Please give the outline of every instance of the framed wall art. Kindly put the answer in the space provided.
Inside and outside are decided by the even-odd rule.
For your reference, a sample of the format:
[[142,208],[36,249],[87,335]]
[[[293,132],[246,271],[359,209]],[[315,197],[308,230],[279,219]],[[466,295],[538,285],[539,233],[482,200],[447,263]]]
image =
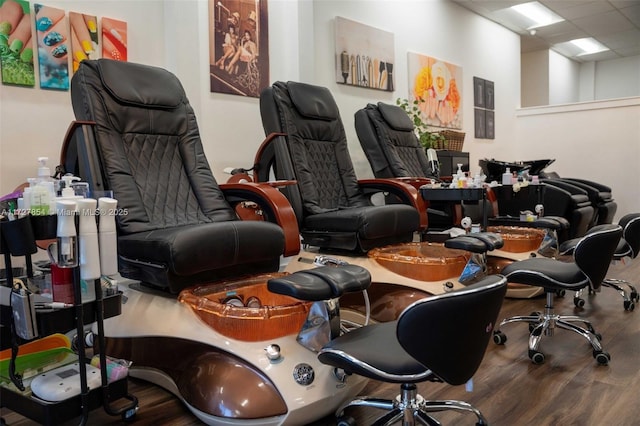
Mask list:
[[494,82],[473,76],[474,96],[474,105],[475,137],[481,139],[495,139],[495,114],[494,109],[495,105],[494,94]]
[[477,77],[473,77],[474,97],[474,107],[481,108],[485,108],[485,80]]
[[69,17],[71,33],[72,68],[73,72],[77,71],[80,62],[89,59],[96,59],[100,57],[99,38],[97,28],[97,17],[91,15],[74,12],[69,12]]
[[489,110],[493,110],[494,108],[494,82],[485,80],[485,96],[484,98],[485,108]]
[[410,84],[409,101],[417,100],[423,116],[423,121],[430,126],[458,129],[462,129],[463,123],[462,96],[462,81],[463,73],[461,67],[439,59],[411,52],[408,55],[408,64]]
[[387,91],[393,91],[395,86],[394,73],[394,37],[392,33],[340,17],[335,17],[335,31],[336,83]]
[[209,65],[211,92],[224,93],[250,97],[259,97],[261,91],[269,85],[268,24],[268,17],[267,0],[209,0]]
[[68,24],[65,10],[39,4],[34,4],[35,19],[36,25],[36,38],[38,50],[40,89],[68,90],[70,85],[68,59],[68,53],[71,48],[70,43]]
[[486,138],[486,110],[479,108],[474,108],[474,134],[475,138],[482,139]]
[[35,86],[34,51],[34,42],[32,38],[32,16],[30,12],[30,5],[28,1],[20,0],[11,1],[0,0],[0,43],[0,58],[1,78],[3,84],[30,87]]
[[102,26],[102,56],[105,58],[121,61],[128,61],[127,33],[127,22],[122,21],[109,18],[102,18],[101,22]]

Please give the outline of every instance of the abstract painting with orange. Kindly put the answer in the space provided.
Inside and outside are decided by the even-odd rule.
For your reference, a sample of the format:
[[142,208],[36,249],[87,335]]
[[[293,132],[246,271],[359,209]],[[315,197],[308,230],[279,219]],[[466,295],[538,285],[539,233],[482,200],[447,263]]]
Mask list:
[[69,17],[71,33],[72,69],[74,73],[78,68],[80,62],[86,59],[96,59],[100,56],[98,31],[97,26],[97,17],[90,15],[74,12],[69,12]]
[[101,22],[102,30],[102,57],[104,58],[122,61],[127,61],[127,24],[126,22],[108,18],[102,18]]
[[415,53],[408,53],[408,64],[410,88],[409,98],[411,102],[417,100],[425,122],[430,126],[458,129],[462,129],[463,122],[462,118],[462,67],[431,57]]

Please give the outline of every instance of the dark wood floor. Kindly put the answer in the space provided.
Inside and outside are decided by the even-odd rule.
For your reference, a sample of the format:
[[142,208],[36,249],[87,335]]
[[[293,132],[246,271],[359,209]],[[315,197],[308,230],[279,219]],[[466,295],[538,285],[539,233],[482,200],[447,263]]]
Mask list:
[[[533,365],[527,355],[527,342],[528,330],[526,324],[509,324],[504,330],[509,339],[505,346],[490,344],[482,365],[474,378],[475,389],[468,393],[463,386],[454,387],[444,384],[424,383],[419,386],[420,393],[427,398],[440,399],[459,399],[469,402],[481,410],[492,426],[535,425],[613,425],[620,426],[640,424],[638,401],[640,392],[640,308],[637,313],[624,311],[621,297],[613,289],[604,288],[599,294],[588,297],[585,308],[581,310],[574,309],[572,294],[556,301],[557,313],[578,313],[590,319],[603,337],[602,344],[612,357],[609,366],[599,366],[593,358],[591,348],[581,336],[558,329],[554,337],[544,339],[541,348],[548,358],[543,365]],[[140,407],[134,425],[197,425],[201,423],[171,394],[153,385],[130,379],[130,391],[138,397]],[[506,299],[500,317],[524,314],[543,309],[544,298],[527,300]],[[640,261],[611,266],[609,276],[632,280],[640,276]],[[469,414],[443,413],[436,416],[445,424],[464,425],[475,425],[475,416]],[[397,386],[370,382],[364,393],[384,397],[395,397]],[[122,423],[120,418],[110,416],[100,409],[90,413],[88,425],[113,425]],[[353,409],[348,413],[361,425],[369,424],[378,412],[374,409]],[[4,408],[1,414],[8,425],[25,426],[34,423]],[[330,416],[312,425],[317,426],[331,425],[335,422]],[[68,424],[78,424],[77,420]]]

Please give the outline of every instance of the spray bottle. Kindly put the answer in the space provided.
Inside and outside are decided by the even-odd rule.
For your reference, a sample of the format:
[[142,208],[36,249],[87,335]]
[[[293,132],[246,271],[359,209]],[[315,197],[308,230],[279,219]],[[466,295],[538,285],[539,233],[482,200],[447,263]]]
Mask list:
[[57,242],[57,266],[65,268],[70,268],[78,266],[78,251],[77,238],[75,224],[75,217],[76,205],[75,201],[67,200],[61,200],[57,202],[56,207],[58,217],[57,222],[57,232],[56,236]]

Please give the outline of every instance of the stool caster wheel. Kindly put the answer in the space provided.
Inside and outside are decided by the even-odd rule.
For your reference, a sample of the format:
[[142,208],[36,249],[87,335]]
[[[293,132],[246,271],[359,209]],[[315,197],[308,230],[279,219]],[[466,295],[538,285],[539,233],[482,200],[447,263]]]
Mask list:
[[581,298],[575,297],[574,297],[573,301],[575,306],[579,308],[583,308],[585,305],[585,300]]
[[624,308],[627,311],[633,311],[635,308],[635,304],[633,301],[629,300],[623,302]]
[[342,416],[337,419],[336,426],[356,426],[356,422],[354,418],[347,416]]
[[566,290],[562,289],[558,290],[555,291],[557,292],[555,292],[558,297],[564,297],[566,293]]
[[507,336],[502,332],[498,330],[499,331],[494,331],[493,338],[494,343],[498,345],[504,345],[504,344],[507,340]]
[[534,364],[538,365],[543,364],[545,360],[545,356],[543,353],[533,350],[529,350],[529,357]]
[[630,298],[633,302],[637,302],[636,303],[640,301],[640,297],[637,291],[633,290],[630,294]]
[[598,364],[603,365],[608,365],[608,364],[611,359],[611,357],[609,353],[602,351],[595,351],[594,350],[593,355]]

